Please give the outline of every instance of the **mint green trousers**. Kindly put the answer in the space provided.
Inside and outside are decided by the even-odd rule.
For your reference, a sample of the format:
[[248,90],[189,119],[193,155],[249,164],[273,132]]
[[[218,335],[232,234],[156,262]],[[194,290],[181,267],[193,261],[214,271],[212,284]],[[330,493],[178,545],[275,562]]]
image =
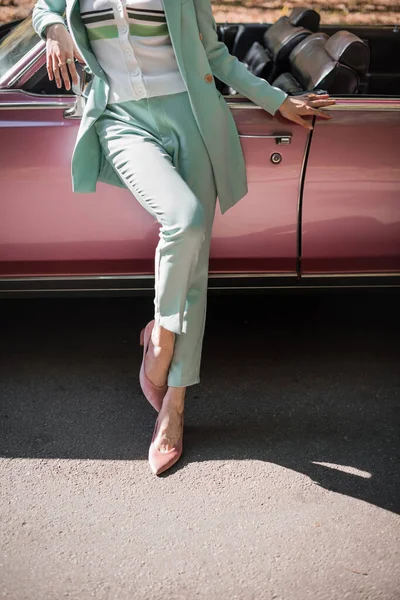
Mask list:
[[187,92],[110,104],[94,124],[105,156],[136,199],[160,223],[159,242],[155,250],[155,295],[154,302],[156,323],[176,334],[174,355],[168,377],[168,385],[176,387],[188,386],[198,383],[205,321],[210,241],[217,195],[211,162],[194,117]]

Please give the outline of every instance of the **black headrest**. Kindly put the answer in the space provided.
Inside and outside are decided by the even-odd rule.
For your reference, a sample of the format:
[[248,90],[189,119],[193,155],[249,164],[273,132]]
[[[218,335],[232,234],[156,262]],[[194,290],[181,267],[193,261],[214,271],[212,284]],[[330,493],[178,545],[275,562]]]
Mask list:
[[313,32],[317,32],[319,27],[320,19],[320,15],[314,10],[303,7],[298,7],[293,9],[289,17],[289,23],[296,27],[300,26],[305,28]]
[[300,50],[292,53],[290,57],[291,68],[291,72],[294,77],[301,85],[304,90],[311,90],[317,88],[327,89],[330,94],[354,94],[359,83],[359,78],[357,73],[346,65],[340,63],[336,60],[326,51],[323,39],[318,38],[318,34],[313,34],[313,39]]
[[291,63],[295,60],[297,55],[301,53],[304,56],[309,55],[317,48],[324,45],[330,37],[326,34],[321,32],[317,32],[310,35],[300,42],[293,50],[290,56],[290,61]]
[[345,30],[334,33],[325,44],[325,48],[328,54],[336,61],[353,69],[362,77],[368,70],[370,54],[368,46],[357,36]]
[[303,27],[295,27],[291,25],[287,17],[282,17],[269,27],[264,34],[264,42],[265,46],[275,61],[279,60],[286,59],[295,46],[303,39],[311,33]]

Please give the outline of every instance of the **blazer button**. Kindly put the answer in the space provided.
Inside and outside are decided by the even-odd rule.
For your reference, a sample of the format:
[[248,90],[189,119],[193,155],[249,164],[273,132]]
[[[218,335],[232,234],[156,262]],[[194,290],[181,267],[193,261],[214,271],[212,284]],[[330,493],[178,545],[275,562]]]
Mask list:
[[204,39],[203,38],[203,37],[202,33],[199,33],[200,40]]
[[205,78],[204,78],[207,83],[211,83],[213,82],[213,78],[212,74],[209,73],[205,75]]

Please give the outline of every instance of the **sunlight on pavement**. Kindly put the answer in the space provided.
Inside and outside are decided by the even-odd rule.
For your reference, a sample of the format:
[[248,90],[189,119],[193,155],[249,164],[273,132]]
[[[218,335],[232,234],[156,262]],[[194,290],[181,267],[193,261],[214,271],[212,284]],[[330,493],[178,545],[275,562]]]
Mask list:
[[372,474],[366,471],[363,471],[354,467],[345,465],[340,465],[316,461],[312,461],[314,464],[337,470],[343,472],[361,477],[367,479],[371,478]]

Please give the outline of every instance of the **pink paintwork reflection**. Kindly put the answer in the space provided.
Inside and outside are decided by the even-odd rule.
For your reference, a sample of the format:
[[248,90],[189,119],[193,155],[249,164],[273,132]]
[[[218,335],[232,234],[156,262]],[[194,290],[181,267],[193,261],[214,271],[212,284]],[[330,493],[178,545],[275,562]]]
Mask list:
[[[276,139],[242,137],[241,141],[247,167],[248,195],[223,216],[217,214],[213,231],[211,268],[215,270],[232,271],[296,272],[297,210],[301,169],[308,133],[305,129],[278,118],[273,118],[261,109],[237,109],[232,110],[240,135],[268,135],[283,134],[292,135],[290,145],[277,145]],[[278,164],[271,163],[271,155],[277,152],[281,154],[283,160]]]
[[[97,194],[74,194],[71,189],[70,160],[79,122],[64,118],[64,109],[0,110],[1,139],[0,158],[3,197],[0,207],[0,273],[4,275],[98,273],[148,273],[153,271],[154,248],[158,240],[158,225],[127,191],[99,183]],[[248,167],[249,195],[224,216],[217,214],[211,251],[211,271],[261,271],[296,272],[296,228],[299,176],[307,135],[305,130],[273,119],[263,110],[246,110],[234,109],[234,113],[240,134],[266,135],[277,133],[293,133],[292,142],[289,146],[277,147],[275,139],[242,138],[242,144]],[[278,150],[283,156],[282,164],[273,165],[269,157]],[[13,102],[27,101],[27,94],[13,93]]]
[[[318,273],[400,272],[400,112],[395,101],[381,101],[384,110],[376,110],[379,101],[371,99],[363,102],[350,100],[340,101],[344,107],[356,103],[358,110],[334,110],[332,122],[318,121],[314,131],[306,170],[302,211],[301,238],[298,237],[300,183],[308,137],[306,130],[256,108],[240,108],[240,102],[231,109],[241,136],[263,136],[241,138],[247,167],[249,194],[223,216],[217,212],[213,233],[210,268],[213,273],[279,273],[296,275],[298,249],[302,250],[301,271],[303,275]],[[99,183],[97,194],[74,194],[71,189],[70,160],[80,120],[66,119],[63,110],[74,103],[74,97],[37,96],[19,91],[0,90],[0,166],[1,188],[0,215],[0,276],[104,274],[147,274],[153,272],[154,249],[158,239],[158,225],[126,190]],[[291,144],[278,146],[276,140],[264,136],[276,134],[291,135]],[[271,155],[277,152],[283,157],[279,165],[271,163]],[[56,102],[56,108],[44,108]]]
[[[398,103],[387,101],[364,101],[365,110],[335,110],[331,121],[318,121],[314,131],[308,163],[303,202],[302,246],[302,273],[319,273],[400,271],[400,110],[390,108]],[[384,110],[368,110],[369,103]],[[346,101],[347,106],[356,103],[360,107],[360,101]]]

